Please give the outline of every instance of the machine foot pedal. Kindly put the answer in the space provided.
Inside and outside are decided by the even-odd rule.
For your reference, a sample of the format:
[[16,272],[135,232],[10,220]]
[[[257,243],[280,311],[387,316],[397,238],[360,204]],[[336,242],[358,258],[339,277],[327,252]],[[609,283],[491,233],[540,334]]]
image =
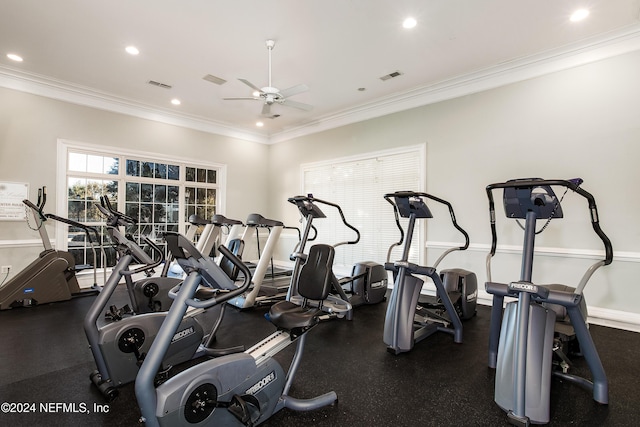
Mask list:
[[242,395],[244,396],[234,395],[229,405],[228,410],[243,424],[247,426],[253,426],[258,419],[260,414],[259,404],[258,399],[251,395]]
[[530,421],[528,417],[515,415],[511,410],[507,414],[507,419],[509,423],[516,426],[525,427],[529,427],[530,425]]

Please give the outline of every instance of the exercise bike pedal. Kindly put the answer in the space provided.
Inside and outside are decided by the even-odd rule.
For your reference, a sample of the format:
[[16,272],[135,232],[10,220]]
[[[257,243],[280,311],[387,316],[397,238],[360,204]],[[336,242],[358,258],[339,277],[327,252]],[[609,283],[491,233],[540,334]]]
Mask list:
[[166,369],[159,371],[156,375],[154,379],[154,383],[155,387],[157,387],[165,382],[169,379],[169,373],[172,368],[172,366],[168,366]]
[[112,380],[103,380],[101,374],[96,370],[91,373],[89,377],[91,381],[98,389],[108,402],[112,402],[119,396],[119,392],[117,388],[113,386]]
[[106,312],[104,316],[106,321],[110,322],[114,322],[122,320],[126,316],[133,315],[133,311],[128,304],[118,309],[114,304],[109,307],[109,311]]
[[238,395],[234,395],[227,409],[243,424],[247,426],[253,426],[255,421],[257,421],[260,415],[260,407],[259,402],[255,396],[247,395],[240,396]]

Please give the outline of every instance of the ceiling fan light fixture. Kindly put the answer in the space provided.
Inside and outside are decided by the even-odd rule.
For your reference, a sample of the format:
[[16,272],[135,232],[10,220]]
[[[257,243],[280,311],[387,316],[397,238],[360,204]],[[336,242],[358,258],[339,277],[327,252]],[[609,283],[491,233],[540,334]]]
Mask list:
[[289,100],[288,98],[299,93],[305,92],[309,89],[304,83],[281,90],[272,85],[272,66],[271,53],[275,44],[275,40],[267,40],[266,44],[268,51],[268,84],[263,87],[259,87],[247,80],[242,78],[237,79],[253,90],[251,98],[245,97],[222,98],[225,100],[250,100],[263,101],[262,116],[272,118],[280,116],[271,112],[271,106],[275,103],[285,106],[300,109],[306,111],[313,109],[313,106],[303,103]]

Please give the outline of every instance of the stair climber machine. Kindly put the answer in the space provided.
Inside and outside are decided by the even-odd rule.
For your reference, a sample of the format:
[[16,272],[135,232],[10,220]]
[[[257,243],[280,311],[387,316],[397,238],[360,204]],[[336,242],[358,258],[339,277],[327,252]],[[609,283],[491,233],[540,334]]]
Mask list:
[[[394,246],[400,246],[404,242],[401,260],[392,263],[387,262],[385,268],[393,272],[394,284],[387,307],[383,338],[389,352],[396,355],[411,350],[416,343],[437,332],[444,332],[453,335],[455,343],[462,343],[463,329],[461,320],[468,320],[476,314],[477,292],[477,279],[475,273],[462,269],[449,269],[438,272],[437,267],[444,258],[453,251],[466,250],[469,245],[469,237],[466,231],[457,224],[451,203],[429,194],[420,192],[402,191],[384,195],[384,199],[393,206],[396,223],[401,233],[401,239],[389,248],[388,259]],[[424,200],[428,199],[447,206],[454,226],[465,237],[465,245],[458,247],[450,248],[441,255],[432,266],[422,266],[409,262],[409,256],[416,220],[432,218],[432,214]],[[420,295],[424,282],[419,275],[430,277],[436,289],[436,296]],[[398,217],[408,218],[406,237]]]
[[[166,238],[170,250],[187,275],[185,281],[170,293],[175,299],[161,328],[136,378],[135,393],[142,414],[141,421],[148,426],[257,426],[284,407],[297,411],[310,411],[332,404],[338,399],[334,391],[310,399],[296,399],[288,394],[301,360],[307,333],[318,324],[321,310],[306,305],[290,308],[284,300],[271,306],[267,317],[278,329],[254,346],[242,353],[233,354],[206,361],[185,370],[156,387],[153,380],[177,336],[181,336],[181,322],[190,307],[205,309],[222,304],[246,291],[249,286],[251,275],[247,267],[230,253],[229,257],[242,272],[246,280],[238,288],[211,259],[200,254],[185,237],[168,231]],[[307,301],[325,299],[331,286],[330,276],[333,251],[312,251],[305,265],[300,270],[300,292]],[[287,374],[273,356],[295,341],[296,349]],[[197,298],[197,289],[203,285],[211,289],[210,298]]]
[[[332,292],[321,305],[322,310],[330,317],[345,318],[352,321],[353,307],[367,304],[376,304],[384,301],[388,282],[387,273],[383,266],[371,261],[354,263],[350,276],[339,279],[331,272]],[[356,238],[352,240],[329,245],[333,248],[343,245],[351,245],[359,242],[360,234],[356,228],[347,222],[342,210],[339,205],[309,195],[290,198],[287,200],[297,207],[305,224],[299,244],[291,256],[294,266],[291,285],[288,293],[287,300],[300,305],[304,299],[298,294],[297,270],[304,264],[307,256],[304,252],[307,242],[314,240],[317,236],[317,229],[312,225],[315,218],[327,218],[318,205],[321,204],[336,209],[343,224],[348,228],[354,231]],[[313,228],[314,236],[309,239],[309,234]]]
[[95,260],[97,260],[94,242],[99,242],[99,237],[96,229],[72,220],[43,212],[46,201],[46,187],[42,187],[38,192],[38,198],[37,205],[26,199],[22,201],[31,211],[45,250],[36,259],[0,288],[0,310],[10,309],[16,307],[27,307],[68,300],[75,297],[94,296],[99,293],[99,287],[96,280],[96,269],[94,261],[94,286],[90,289],[82,290],[77,282],[76,272],[90,266],[76,265],[74,257],[70,252],[57,250],[52,248],[45,224],[49,219],[63,223],[84,231],[84,240],[91,246]]
[[[593,399],[600,404],[608,404],[608,381],[588,328],[586,308],[583,292],[588,281],[597,269],[612,262],[613,252],[611,242],[600,227],[595,198],[580,186],[582,179],[562,180],[544,180],[535,178],[513,180],[487,186],[492,234],[492,247],[487,259],[488,281],[486,285],[487,292],[493,295],[489,349],[489,367],[496,369],[494,398],[499,407],[507,412],[508,421],[515,425],[544,424],[550,421],[550,385],[552,373],[564,380],[581,386],[593,393]],[[560,202],[569,189],[587,200],[593,230],[604,245],[604,258],[587,269],[576,288],[559,284],[542,285],[534,283],[532,277],[536,235],[544,231],[552,220],[564,218]],[[507,218],[515,219],[524,231],[521,273],[520,279],[508,284],[492,282],[490,262],[496,251],[497,242],[496,221],[493,193],[497,189],[503,189],[503,202]],[[583,355],[592,374],[592,381],[567,373],[571,363],[567,354],[572,351]],[[559,200],[552,187],[565,188],[562,196]],[[503,315],[502,310],[505,297],[518,298],[506,304]],[[536,232],[536,220],[544,220],[544,225]],[[524,228],[517,220],[525,220]]]
[[253,270],[252,279],[252,285],[248,291],[233,298],[228,300],[228,303],[240,309],[244,309],[262,305],[269,305],[286,297],[291,279],[289,275],[283,275],[279,277],[273,277],[268,274],[268,269],[272,262],[274,250],[283,229],[291,227],[285,227],[281,221],[268,219],[257,213],[254,213],[249,215],[245,223],[245,227],[240,242],[243,247],[254,235],[258,237],[259,229],[269,229],[269,234],[266,243],[260,254],[259,259]]
[[[155,255],[155,260],[142,249],[131,237],[121,234],[118,227],[136,223],[134,219],[114,210],[106,198],[102,198],[103,205],[97,205],[98,209],[107,216],[107,229],[118,255],[118,260],[104,286],[102,291],[88,311],[84,321],[84,328],[97,368],[89,377],[109,402],[118,396],[118,387],[134,381],[140,366],[167,315],[167,311],[150,311],[138,313],[127,306],[119,309],[114,306],[107,307],[120,281],[124,278],[132,305],[136,307],[131,276],[140,273],[149,274],[163,262],[163,251],[149,239],[145,237],[144,241],[151,249]],[[205,310],[193,309],[183,317],[179,330],[179,339],[174,340],[166,354],[161,367],[156,374],[156,380],[160,382],[166,379],[172,366],[200,357],[207,356],[213,357],[234,352],[243,351],[245,347],[238,347],[227,349],[212,349],[211,345],[215,339],[215,333],[221,322],[222,309],[211,327],[207,328],[202,319]],[[175,286],[183,281],[175,278],[156,278],[161,292],[165,292],[167,298],[172,301],[169,295],[170,289],[164,290],[168,284]],[[100,319],[104,312],[104,319]]]

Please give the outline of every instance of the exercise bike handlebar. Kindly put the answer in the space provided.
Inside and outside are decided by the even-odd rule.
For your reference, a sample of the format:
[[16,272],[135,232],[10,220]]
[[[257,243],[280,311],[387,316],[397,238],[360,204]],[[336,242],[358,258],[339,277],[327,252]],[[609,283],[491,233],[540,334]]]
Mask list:
[[146,272],[159,266],[164,261],[164,254],[162,250],[147,237],[144,237],[144,241],[158,256],[158,260],[148,254],[138,245],[134,242],[131,241],[132,244],[127,246],[132,253],[132,256],[137,260],[143,264],[143,265],[132,270],[123,272],[124,275],[131,275]]
[[152,270],[160,265],[164,260],[164,252],[152,240],[145,236],[143,240],[159,257],[156,259],[148,254],[134,241],[130,238],[119,233],[116,227],[138,223],[135,219],[120,212],[114,209],[106,196],[101,196],[101,204],[94,203],[101,213],[107,217],[107,226],[112,227],[114,243],[126,247],[126,251],[137,261],[143,265],[133,270],[122,273],[128,275],[136,274]]
[[[248,267],[235,255],[227,248],[221,244],[218,248],[222,255],[226,256],[231,262],[235,266],[242,272],[244,278],[241,286],[233,290],[215,289],[214,292],[219,292],[217,296],[204,300],[200,300],[192,298],[187,298],[185,303],[190,306],[196,308],[206,309],[227,301],[244,293],[251,286],[251,273]],[[182,285],[182,282],[170,290],[168,294],[170,298],[175,299]],[[202,255],[194,249],[189,248],[202,257]],[[191,253],[188,257],[195,258],[195,256]]]
[[561,186],[571,190],[583,197],[587,200],[590,213],[591,223],[594,231],[601,240],[604,246],[605,253],[605,257],[602,265],[610,265],[613,259],[613,250],[611,242],[607,235],[604,233],[599,224],[599,218],[595,199],[592,194],[581,188],[582,179],[577,178],[570,180],[542,180],[538,179],[522,180],[518,180],[491,184],[486,187],[486,190],[489,201],[489,208],[492,237],[492,243],[490,253],[491,257],[495,255],[497,244],[496,222],[495,205],[493,197],[493,190],[503,188],[526,188],[544,186]]
[[114,209],[111,204],[107,196],[100,196],[101,205],[95,204],[98,208],[104,215],[108,217],[108,225],[117,226],[115,225],[122,226],[138,223],[136,219]]

